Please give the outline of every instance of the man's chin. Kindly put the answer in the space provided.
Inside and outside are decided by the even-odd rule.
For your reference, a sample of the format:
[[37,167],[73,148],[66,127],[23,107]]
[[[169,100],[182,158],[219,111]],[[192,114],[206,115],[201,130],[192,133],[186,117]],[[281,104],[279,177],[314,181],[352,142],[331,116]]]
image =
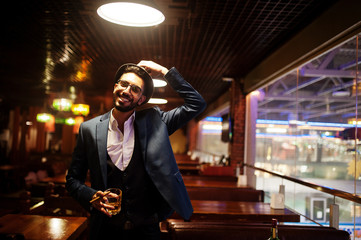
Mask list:
[[126,106],[122,106],[116,105],[115,107],[118,111],[122,112],[126,112],[133,111],[135,108],[136,107],[132,105],[125,107]]

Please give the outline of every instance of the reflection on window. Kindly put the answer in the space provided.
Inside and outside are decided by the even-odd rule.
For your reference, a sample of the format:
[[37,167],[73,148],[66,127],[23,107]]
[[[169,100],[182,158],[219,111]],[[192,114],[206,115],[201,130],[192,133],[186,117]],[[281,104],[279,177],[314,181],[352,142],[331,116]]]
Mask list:
[[210,163],[216,165],[218,164],[222,157],[228,157],[228,143],[222,141],[222,117],[208,117],[199,122],[199,129],[198,133],[199,133],[197,141],[197,148],[199,152],[197,156],[201,162]]
[[[276,172],[332,188],[361,195],[361,99],[361,79],[357,72],[360,67],[359,40],[355,37],[339,46],[277,79],[270,84],[257,90],[263,94],[258,100],[257,108],[255,165]],[[335,200],[332,196],[307,188],[301,188],[295,184],[283,182],[286,186],[286,203],[301,213],[312,219],[325,224],[329,222],[329,205],[335,201],[340,205],[340,228],[347,229],[357,230],[361,229],[361,215],[360,206],[341,199]],[[257,176],[257,186],[269,193],[277,191],[280,179],[256,172]],[[353,222],[360,228],[353,229]],[[361,240],[361,234],[355,238]]]
[[[361,165],[359,144],[359,138],[361,138],[361,125],[356,125],[356,122],[360,122],[357,110],[361,93],[361,85],[355,74],[360,60],[356,59],[358,49],[356,36],[336,48],[311,61],[257,91],[264,93],[258,102],[258,117],[256,127],[256,164],[261,165],[269,164],[271,170],[288,169],[284,174],[289,174],[296,177],[318,179],[355,180],[361,180]],[[348,190],[352,192],[352,188],[342,188]],[[278,167],[283,164],[289,167]]]

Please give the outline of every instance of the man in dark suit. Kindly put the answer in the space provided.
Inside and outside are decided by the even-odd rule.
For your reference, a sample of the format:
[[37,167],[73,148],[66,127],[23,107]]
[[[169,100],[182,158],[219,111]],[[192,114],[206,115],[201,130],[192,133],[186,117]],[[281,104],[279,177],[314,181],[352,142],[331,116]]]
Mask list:
[[[185,219],[189,219],[193,211],[190,200],[174,157],[170,142],[169,136],[203,111],[206,105],[200,94],[188,84],[173,66],[170,70],[152,61],[141,61],[138,65],[132,64],[123,64],[116,73],[113,93],[114,107],[110,112],[92,119],[83,123],[80,128],[76,146],[73,153],[72,163],[68,171],[66,187],[69,193],[85,208],[91,212],[89,226],[91,239],[105,239],[104,235],[117,236],[117,239],[160,239],[159,222],[167,218],[175,211]],[[184,99],[184,104],[170,111],[165,112],[156,107],[151,108],[140,111],[135,111],[136,107],[148,102],[153,92],[153,84],[152,77],[163,76],[174,90]],[[107,209],[114,208],[108,204],[104,191],[112,186],[122,189],[123,195],[120,213],[114,216],[109,215]],[[90,174],[91,187],[84,185],[88,170]],[[96,197],[101,197],[92,203],[89,202]]]

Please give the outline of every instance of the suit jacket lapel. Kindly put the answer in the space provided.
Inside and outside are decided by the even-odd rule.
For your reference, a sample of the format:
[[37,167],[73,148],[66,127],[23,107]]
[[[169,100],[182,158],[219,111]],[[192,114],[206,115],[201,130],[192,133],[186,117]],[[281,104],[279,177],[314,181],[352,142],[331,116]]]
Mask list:
[[110,114],[112,112],[108,112],[101,117],[100,122],[97,123],[96,132],[96,138],[98,150],[100,168],[105,188],[107,187],[107,135],[109,122]]
[[[145,161],[146,143],[146,136],[147,138],[146,129],[146,119],[143,117],[139,117],[139,116],[136,112],[135,122],[135,126],[137,129],[136,133],[137,132],[141,150],[142,159]],[[148,167],[146,166],[145,166],[146,168]]]

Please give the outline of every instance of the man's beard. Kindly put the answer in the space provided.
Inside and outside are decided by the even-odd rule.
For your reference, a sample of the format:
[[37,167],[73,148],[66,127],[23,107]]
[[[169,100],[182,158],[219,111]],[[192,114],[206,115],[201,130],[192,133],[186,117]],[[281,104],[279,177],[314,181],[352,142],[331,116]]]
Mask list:
[[137,102],[133,102],[133,100],[130,105],[126,107],[121,105],[117,105],[116,102],[116,100],[118,96],[113,96],[113,102],[114,106],[118,111],[123,112],[128,112],[133,110],[137,107],[138,103],[140,100],[140,98]]

